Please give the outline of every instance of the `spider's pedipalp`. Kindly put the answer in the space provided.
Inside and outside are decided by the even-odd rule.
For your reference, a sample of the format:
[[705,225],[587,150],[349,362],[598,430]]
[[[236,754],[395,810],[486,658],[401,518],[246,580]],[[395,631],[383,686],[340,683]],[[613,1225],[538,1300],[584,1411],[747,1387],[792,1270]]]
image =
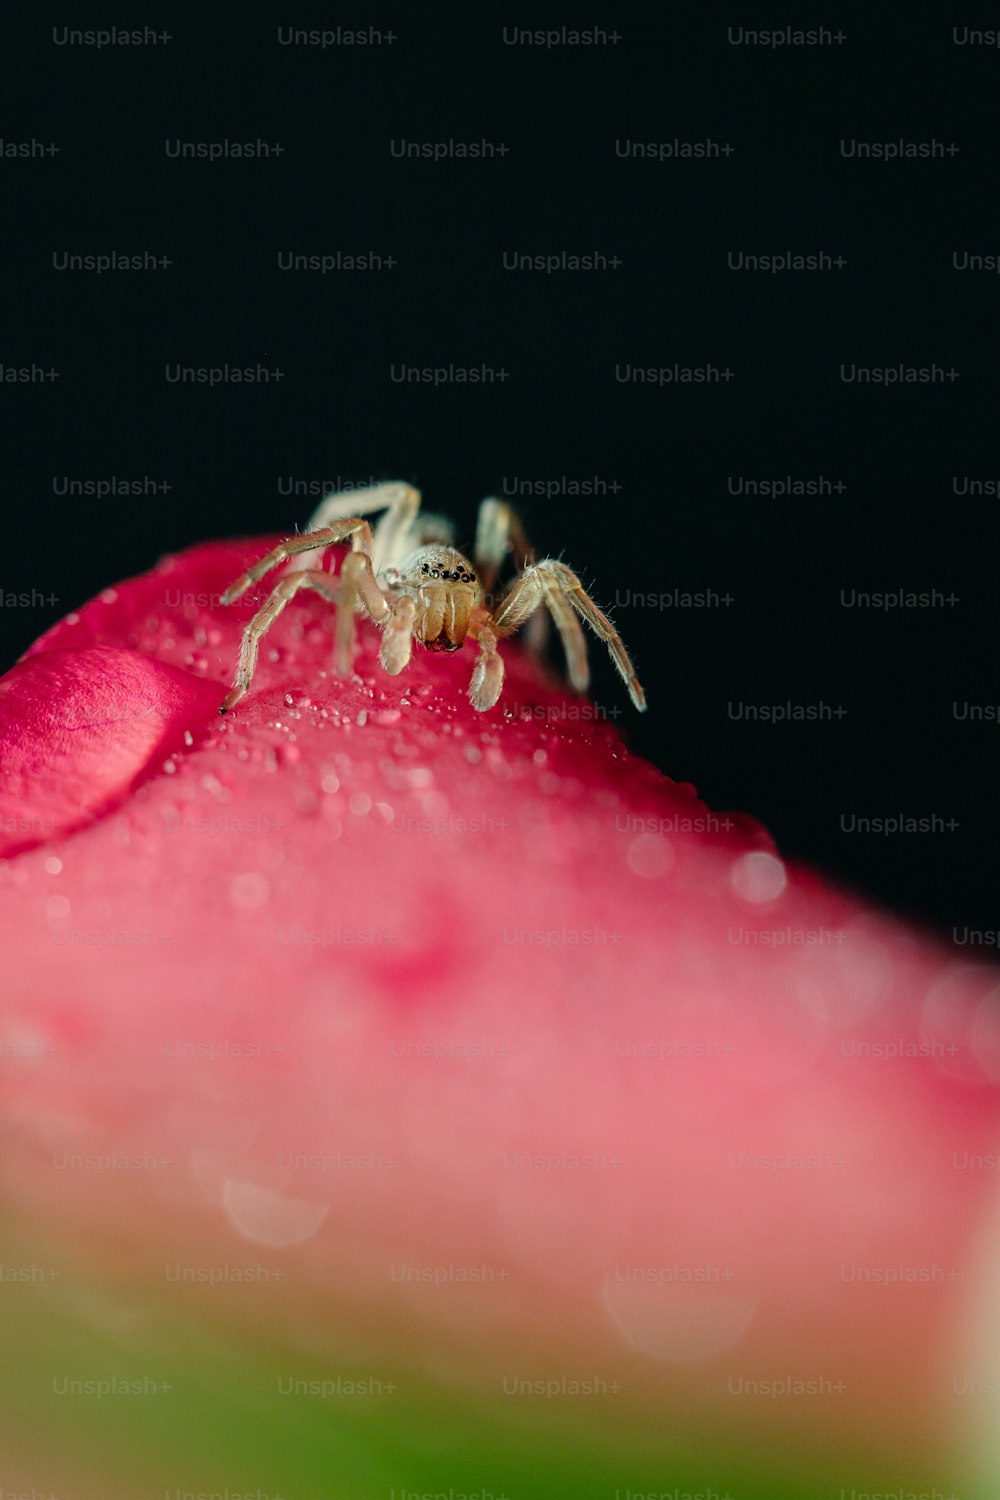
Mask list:
[[504,663],[497,646],[497,635],[487,611],[482,610],[470,628],[470,634],[478,638],[480,649],[470,683],[468,694],[474,710],[484,711],[494,706],[501,692],[505,675]]
[[391,617],[384,626],[379,656],[383,668],[391,675],[397,675],[408,665],[412,652],[413,628],[416,615],[416,603],[410,596],[404,595],[395,600],[390,610]]
[[[566,625],[565,600],[569,603],[580,617],[608,647],[614,664],[626,683],[632,702],[640,712],[646,709],[645,696],[623,642],[609,619],[593,602],[572,570],[555,559],[546,559],[528,568],[515,583],[494,616],[499,637],[514,633],[543,601],[548,605],[562,637],[574,686],[573,673],[581,675],[579,655],[583,642],[579,631]],[[559,603],[554,606],[553,599],[558,595]]]

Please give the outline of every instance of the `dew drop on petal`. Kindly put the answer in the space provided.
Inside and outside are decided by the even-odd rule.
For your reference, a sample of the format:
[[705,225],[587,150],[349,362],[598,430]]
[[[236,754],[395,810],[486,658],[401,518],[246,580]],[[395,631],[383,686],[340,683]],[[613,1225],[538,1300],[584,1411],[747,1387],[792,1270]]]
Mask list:
[[222,1203],[237,1232],[247,1240],[274,1248],[281,1248],[301,1243],[313,1237],[329,1212],[329,1204],[313,1202],[279,1193],[252,1183],[228,1178],[222,1187]]
[[629,844],[626,857],[630,868],[636,875],[647,878],[655,878],[663,875],[673,866],[675,856],[673,847],[669,840],[656,834],[642,834],[632,840]]
[[754,1299],[724,1290],[683,1284],[635,1283],[609,1278],[605,1285],[604,1301],[607,1312],[629,1345],[643,1354],[672,1363],[687,1364],[710,1359],[731,1349],[743,1339],[755,1317],[758,1304]]
[[754,851],[738,857],[731,866],[729,879],[734,892],[743,899],[754,904],[763,904],[777,899],[787,887],[787,875],[783,861],[765,851]]

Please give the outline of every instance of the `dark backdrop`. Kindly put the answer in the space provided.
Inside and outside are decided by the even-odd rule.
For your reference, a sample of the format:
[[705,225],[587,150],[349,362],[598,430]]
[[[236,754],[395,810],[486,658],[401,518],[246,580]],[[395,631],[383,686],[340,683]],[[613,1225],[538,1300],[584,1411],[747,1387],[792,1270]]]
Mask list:
[[[152,9],[131,40],[101,38],[45,7],[1,25],[8,78],[2,111],[5,475],[0,665],[5,670],[46,626],[106,585],[205,538],[301,527],[317,501],[307,487],[405,477],[470,538],[480,497],[515,493],[536,546],[566,558],[614,615],[649,692],[649,714],[636,716],[603,654],[595,650],[595,694],[638,749],[719,809],[745,809],[767,822],[783,848],[960,940],[1000,929],[996,872],[998,363],[997,100],[1000,53],[989,34],[871,14],[800,36],[753,32],[757,18],[573,19],[602,33],[525,39],[521,22],[358,13],[319,21],[240,8]],[[231,367],[269,375],[251,383],[174,381],[176,370]],[[859,833],[855,818],[930,820],[927,831]],[[139,256],[146,269],[75,269],[68,256]],[[331,256],[331,270],[282,269],[287,256]],[[396,378],[402,367],[445,369],[441,384]],[[510,268],[518,256],[555,256],[554,269]],[[895,596],[890,609],[857,602],[861,592]],[[455,372],[485,369],[493,378],[463,385]]]

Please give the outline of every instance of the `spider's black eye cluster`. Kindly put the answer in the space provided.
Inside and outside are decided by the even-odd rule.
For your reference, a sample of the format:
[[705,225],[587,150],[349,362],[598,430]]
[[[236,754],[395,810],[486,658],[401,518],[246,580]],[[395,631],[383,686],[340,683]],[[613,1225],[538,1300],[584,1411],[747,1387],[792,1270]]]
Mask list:
[[464,569],[449,570],[440,570],[436,568],[432,568],[425,561],[422,565],[422,572],[436,578],[453,581],[461,581],[467,583],[473,583],[477,581],[474,574]]

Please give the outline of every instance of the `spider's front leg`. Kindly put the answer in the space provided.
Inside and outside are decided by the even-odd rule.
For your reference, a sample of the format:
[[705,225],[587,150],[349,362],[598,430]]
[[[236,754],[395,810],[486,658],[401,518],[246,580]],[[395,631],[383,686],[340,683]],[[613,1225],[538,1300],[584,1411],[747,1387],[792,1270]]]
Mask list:
[[328,600],[336,601],[338,590],[336,580],[320,570],[291,574],[281,579],[265,603],[250,620],[244,631],[239,660],[233,686],[220,706],[219,713],[227,713],[239,702],[249,689],[257,663],[260,639],[279,616],[291,598],[303,587],[312,588]]
[[236,679],[219,712],[228,712],[247,692],[256,666],[260,640],[301,586],[312,588],[337,605],[335,639],[335,668],[341,676],[350,673],[354,612],[359,605],[376,623],[386,623],[393,614],[377,585],[371,561],[372,533],[366,520],[351,516],[318,531],[284,540],[238,578],[222,595],[224,605],[236,600],[267,571],[296,554],[322,548],[350,538],[352,549],[336,578],[319,569],[288,572],[276,586],[266,602],[245,628]]
[[360,517],[349,517],[321,529],[287,538],[281,542],[230,585],[221,596],[221,604],[228,605],[241,597],[249,587],[266,573],[284,561],[305,552],[330,546],[350,538],[353,551],[364,551],[371,558],[373,541],[370,525]]

